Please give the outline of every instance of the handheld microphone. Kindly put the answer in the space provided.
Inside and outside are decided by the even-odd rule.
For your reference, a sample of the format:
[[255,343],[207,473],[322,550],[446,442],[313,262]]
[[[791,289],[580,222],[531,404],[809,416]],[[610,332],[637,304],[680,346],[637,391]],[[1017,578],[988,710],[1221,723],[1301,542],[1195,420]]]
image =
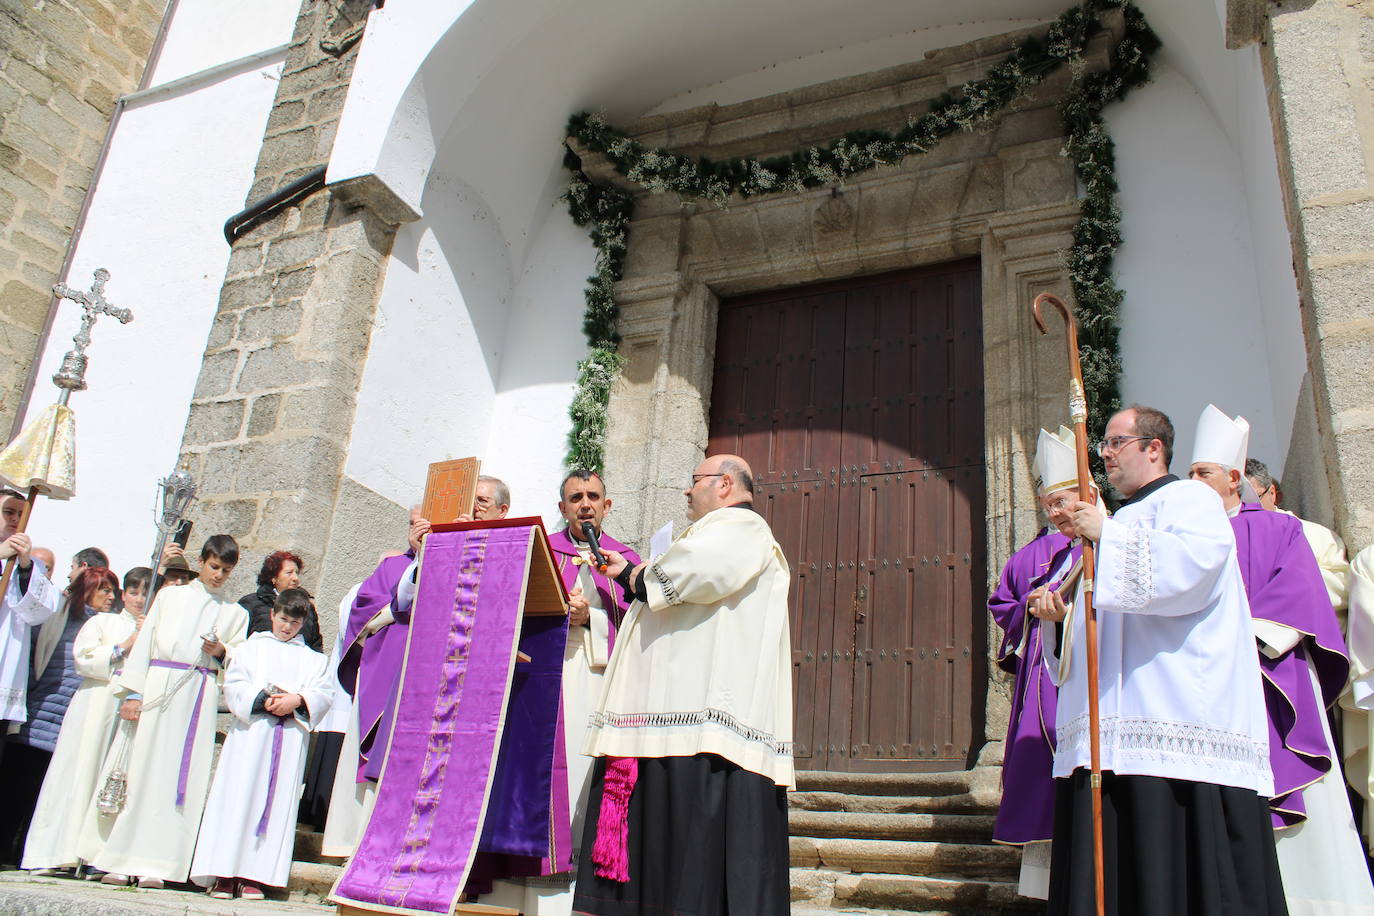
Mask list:
[[588,544],[598,571],[604,575],[607,571],[609,564],[599,547],[599,537],[592,522],[582,522],[581,530]]

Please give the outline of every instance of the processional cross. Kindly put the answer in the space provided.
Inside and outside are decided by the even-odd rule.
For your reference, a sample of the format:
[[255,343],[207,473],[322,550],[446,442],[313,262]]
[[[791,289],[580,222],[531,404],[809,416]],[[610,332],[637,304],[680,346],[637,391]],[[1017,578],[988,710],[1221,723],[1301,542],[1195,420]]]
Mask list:
[[98,315],[107,314],[125,324],[133,320],[133,315],[130,310],[117,307],[104,298],[104,287],[111,275],[109,270],[101,268],[94,271],[94,279],[91,289],[87,291],[74,290],[63,283],[53,285],[53,292],[59,297],[71,300],[81,305],[83,313],[79,330],[73,337],[74,348],[64,355],[60,370],[53,378],[54,383],[63,390],[59,402],[65,404],[73,390],[84,390],[87,386],[84,377],[88,361],[85,350],[91,341],[90,331]]

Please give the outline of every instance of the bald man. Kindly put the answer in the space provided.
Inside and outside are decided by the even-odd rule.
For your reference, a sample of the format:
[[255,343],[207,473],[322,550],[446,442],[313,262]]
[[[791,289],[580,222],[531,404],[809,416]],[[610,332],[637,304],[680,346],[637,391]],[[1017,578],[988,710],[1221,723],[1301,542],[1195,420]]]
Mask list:
[[739,456],[717,455],[702,461],[685,491],[691,524],[657,560],[631,567],[620,553],[608,552],[609,572],[635,598],[620,630],[606,671],[604,691],[589,728],[586,753],[597,758],[572,909],[577,913],[781,916],[789,912],[787,789],[793,787],[791,661],[787,599],[790,579],[787,562],[764,519],[754,510],[752,474]]

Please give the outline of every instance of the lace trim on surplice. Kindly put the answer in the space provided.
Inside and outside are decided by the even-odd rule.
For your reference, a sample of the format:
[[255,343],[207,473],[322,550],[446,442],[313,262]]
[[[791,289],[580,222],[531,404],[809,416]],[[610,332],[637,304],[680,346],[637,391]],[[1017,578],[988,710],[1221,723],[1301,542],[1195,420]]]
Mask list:
[[[1161,761],[1185,758],[1195,762],[1201,760],[1238,765],[1253,773],[1263,773],[1269,769],[1269,750],[1267,741],[1257,741],[1248,734],[1210,725],[1143,718],[1107,718],[1102,721],[1101,740],[1103,747],[1111,747],[1137,758],[1146,757]],[[1087,745],[1089,716],[1082,714],[1057,728],[1059,748]]]
[[745,724],[732,714],[721,709],[707,708],[701,710],[680,712],[652,712],[630,713],[596,712],[591,716],[591,724],[596,728],[606,727],[626,729],[645,728],[693,727],[710,724],[722,727],[749,741],[764,744],[775,754],[782,756],[791,756],[793,746],[791,741],[780,741],[770,733]]
[[1149,605],[1155,594],[1148,528],[1138,527],[1128,529],[1121,545],[1123,555],[1118,565],[1117,583],[1120,607],[1125,610],[1139,610]]
[[660,568],[655,562],[648,567],[649,571],[653,574],[660,584],[667,599],[669,604],[674,606],[682,603],[682,599],[679,594],[673,582]]

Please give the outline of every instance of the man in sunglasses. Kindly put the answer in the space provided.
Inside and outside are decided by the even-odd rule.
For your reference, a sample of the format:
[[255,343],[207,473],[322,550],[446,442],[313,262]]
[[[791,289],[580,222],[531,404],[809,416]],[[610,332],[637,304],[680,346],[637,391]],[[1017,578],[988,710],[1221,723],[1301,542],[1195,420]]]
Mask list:
[[[1098,548],[1092,596],[1097,609],[1106,910],[1109,914],[1276,916],[1287,913],[1266,800],[1274,790],[1268,755],[1268,725],[1248,604],[1236,557],[1235,539],[1220,497],[1203,483],[1178,479],[1169,473],[1174,438],[1172,424],[1163,412],[1137,404],[1112,416],[1100,447],[1109,480],[1125,499],[1111,519],[1090,502],[1075,505],[1073,530]],[[1057,711],[1056,803],[1048,913],[1086,915],[1095,911],[1084,588],[1080,588],[1064,633],[1064,664]],[[1067,609],[1057,591],[1040,595],[1042,620],[1064,615]],[[1059,651],[1045,641],[1057,667]]]

